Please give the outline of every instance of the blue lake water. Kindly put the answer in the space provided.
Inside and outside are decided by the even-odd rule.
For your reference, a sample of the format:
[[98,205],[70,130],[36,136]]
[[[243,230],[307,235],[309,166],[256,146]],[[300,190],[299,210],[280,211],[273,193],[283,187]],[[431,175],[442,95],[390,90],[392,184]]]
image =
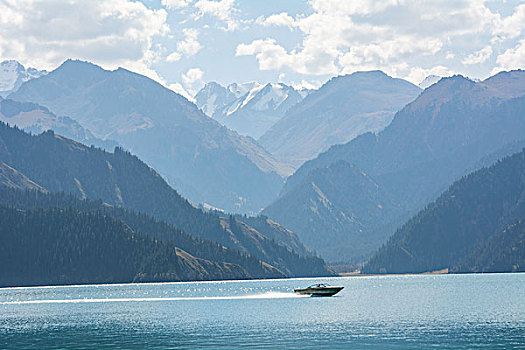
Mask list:
[[[393,276],[341,278],[142,284],[0,289],[0,349],[98,349],[105,348],[128,349],[233,349],[238,348],[261,349],[301,349],[452,348],[508,348],[525,349],[525,274],[487,274],[481,275]],[[335,297],[325,298],[295,296],[292,289],[319,282],[342,285],[346,288]]]

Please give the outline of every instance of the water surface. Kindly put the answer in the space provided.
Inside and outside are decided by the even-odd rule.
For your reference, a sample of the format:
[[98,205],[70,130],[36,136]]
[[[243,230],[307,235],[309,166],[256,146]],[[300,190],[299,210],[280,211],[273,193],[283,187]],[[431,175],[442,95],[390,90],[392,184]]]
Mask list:
[[[391,276],[343,278],[141,284],[0,289],[0,349],[96,349],[105,348],[128,349],[233,349],[237,348],[266,349],[284,348],[288,349],[405,348],[525,348],[525,274],[487,274],[483,275]],[[330,298],[295,296],[292,289],[320,282],[346,286],[342,293]]]

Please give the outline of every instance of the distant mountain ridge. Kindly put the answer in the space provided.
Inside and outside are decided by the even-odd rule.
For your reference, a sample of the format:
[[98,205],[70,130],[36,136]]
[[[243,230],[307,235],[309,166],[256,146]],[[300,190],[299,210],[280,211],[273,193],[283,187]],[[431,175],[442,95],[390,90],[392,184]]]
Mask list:
[[[252,139],[238,135],[206,116],[193,104],[181,96],[148,78],[121,68],[114,71],[107,71],[95,65],[85,62],[68,60],[59,67],[45,76],[25,82],[10,98],[20,101],[35,102],[47,107],[56,114],[69,116],[91,131],[96,137],[115,140],[123,147],[138,155],[161,173],[168,181],[193,202],[204,203],[229,211],[242,212],[256,212],[273,199],[283,182],[282,176],[290,171],[275,159]],[[252,181],[259,183],[257,187],[251,186]]]
[[96,137],[88,130],[83,127],[73,119],[66,117],[58,117],[52,113],[46,108],[33,103],[24,102],[20,102],[0,97],[0,120],[12,126],[16,126],[26,131],[37,134],[41,133],[45,131],[52,130],[59,134],[85,144],[98,146],[108,150],[112,150],[117,146],[116,142],[109,140],[102,140]]
[[[324,258],[332,262],[342,259],[349,261],[359,260],[379,247],[397,228],[425,205],[434,199],[454,181],[470,171],[485,158],[501,150],[513,150],[510,145],[523,140],[525,133],[525,71],[518,70],[498,74],[482,82],[477,83],[460,76],[444,78],[424,91],[419,97],[396,114],[391,124],[378,134],[367,133],[345,144],[334,146],[314,159],[306,163],[288,178],[279,199],[265,209],[264,214],[297,233],[310,249],[318,251]],[[383,207],[385,213],[374,220],[373,211],[363,213],[358,222],[370,222],[360,230],[343,225],[340,229],[329,229],[325,232],[314,231],[315,227],[340,227],[341,220],[334,213],[345,213],[360,202],[352,200],[361,196]],[[344,161],[375,181],[382,190],[379,196],[349,179],[339,175],[334,164]],[[324,195],[323,204],[330,214],[322,214],[308,203],[319,201],[313,191],[310,179],[316,174],[314,183]],[[316,246],[319,234],[336,236],[326,245]],[[356,236],[368,241],[368,253],[356,248]],[[339,189],[328,196],[324,188],[328,183],[330,188]],[[335,250],[347,253],[334,254]],[[394,203],[385,207],[382,203]],[[335,203],[347,203],[332,206]]]
[[308,160],[315,158],[318,154],[327,150],[330,146],[347,142],[358,136],[367,132],[378,132],[389,124],[395,113],[418,96],[421,89],[405,80],[392,78],[380,71],[357,72],[350,75],[334,77],[317,90],[311,93],[303,100],[287,112],[285,116],[270,128],[258,141],[278,159],[291,165],[296,168]]
[[224,87],[215,82],[209,82],[195,96],[196,104],[208,115],[233,130],[241,134],[250,136],[257,140],[262,135],[285,114],[287,110],[302,100],[304,96],[292,87],[281,83],[272,83],[262,84],[255,82],[239,84],[234,83]]
[[48,72],[44,70],[38,70],[34,68],[26,68],[21,64],[14,60],[7,60],[0,63],[0,97],[5,97],[12,92],[16,91],[25,81],[45,75]]

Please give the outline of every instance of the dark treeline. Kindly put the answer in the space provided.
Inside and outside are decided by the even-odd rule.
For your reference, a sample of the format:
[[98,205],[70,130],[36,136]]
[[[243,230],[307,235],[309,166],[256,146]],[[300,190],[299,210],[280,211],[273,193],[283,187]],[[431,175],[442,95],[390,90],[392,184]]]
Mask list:
[[509,226],[504,230],[495,234],[488,240],[476,248],[472,253],[453,268],[452,272],[521,272],[525,271],[525,221],[521,220],[515,224]]
[[[122,222],[132,232],[137,236],[149,237],[166,242],[183,250],[196,257],[216,262],[237,264],[245,270],[246,276],[254,278],[283,277],[284,275],[276,269],[268,267],[255,257],[221,245],[216,243],[196,238],[166,223],[157,221],[150,216],[121,208],[109,206],[101,201],[80,200],[74,196],[61,193],[43,193],[38,191],[18,190],[0,186],[0,204],[7,205],[20,210],[27,210],[37,208],[52,209],[50,208],[73,209],[79,212],[96,212]],[[106,233],[111,234],[110,229]]]
[[456,272],[500,272],[525,271],[525,249],[523,221],[525,214],[525,150],[499,161],[489,168],[484,168],[467,176],[456,182],[434,202],[428,206],[400,228],[364,267],[363,273],[395,273],[431,271],[447,268]]
[[180,258],[174,245],[149,237],[138,235],[123,222],[108,215],[102,211],[81,212],[72,208],[62,209],[38,209],[23,210],[1,205],[0,210],[0,286],[50,285],[61,284],[106,283],[160,281],[176,281],[201,279],[246,278],[250,277],[243,268],[233,264],[221,264],[185,256]]

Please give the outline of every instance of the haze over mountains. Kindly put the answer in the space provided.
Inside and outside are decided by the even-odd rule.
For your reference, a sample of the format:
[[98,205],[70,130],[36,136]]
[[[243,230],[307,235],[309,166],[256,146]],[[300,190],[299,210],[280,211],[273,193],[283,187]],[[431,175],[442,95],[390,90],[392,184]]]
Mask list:
[[256,212],[272,200],[282,185],[282,175],[289,173],[289,169],[277,161],[252,139],[236,134],[205,115],[194,105],[181,96],[155,82],[150,79],[123,69],[108,71],[90,63],[68,60],[55,70],[40,78],[29,81],[9,97],[19,101],[35,102],[47,107],[56,114],[69,116],[91,131],[98,138],[114,140],[143,159],[165,176],[171,184],[192,201],[199,203],[206,203],[229,211],[246,212]]
[[378,132],[388,125],[396,112],[419,95],[421,89],[405,80],[392,78],[380,71],[354,73],[350,75],[332,78],[318,90],[314,91],[292,109],[288,110],[287,114],[267,131],[258,141],[271,153],[280,160],[296,167],[313,158],[333,145],[347,142],[356,137],[367,132]]
[[203,110],[205,114],[215,119],[229,128],[243,135],[247,135],[257,139],[279,120],[283,117],[290,108],[299,102],[309,93],[305,90],[297,91],[292,87],[281,83],[272,83],[262,84],[254,82],[239,84],[235,83],[224,87],[217,83],[209,82],[195,96],[196,105]]
[[[321,259],[311,256],[299,255],[284,245],[277,244],[279,236],[287,242],[294,240],[293,233],[287,231],[288,240],[278,227],[266,228],[266,233],[270,230],[279,230],[279,235],[268,238],[256,230],[236,219],[228,221],[226,227],[217,214],[205,213],[191,205],[175,191],[154,171],[136,157],[117,148],[114,153],[108,153],[100,149],[85,146],[57,135],[50,131],[37,136],[33,136],[0,123],[0,163],[4,169],[1,184],[20,189],[28,188],[53,192],[65,192],[83,199],[99,200],[102,202],[90,204],[89,208],[102,209],[108,207],[122,207],[145,214],[187,232],[197,239],[210,241],[235,250],[240,254],[249,254],[254,259],[258,259],[282,276],[321,274],[325,275],[330,274]],[[161,229],[148,230],[152,236],[169,241],[173,241],[173,237]],[[71,206],[71,199],[59,198],[59,204],[47,201],[45,207],[64,207]],[[20,206],[16,199],[18,195],[14,195],[4,204]],[[78,210],[86,210],[80,202],[72,205]],[[307,252],[303,246],[299,253]],[[21,203],[24,209],[28,204]]]
[[[264,210],[264,214],[296,232],[306,245],[330,261],[362,259],[364,255],[373,253],[374,249],[367,250],[355,242],[368,241],[370,245],[378,247],[413,213],[435,198],[451,183],[469,171],[484,157],[518,140],[523,140],[525,133],[525,71],[501,72],[482,82],[477,83],[460,76],[445,78],[428,88],[414,101],[397,113],[391,124],[378,134],[367,133],[343,145],[335,146],[315,159],[306,163],[288,178],[279,199]],[[334,239],[319,247],[315,245],[327,232],[314,229],[327,219],[336,230],[328,230]],[[367,198],[386,214],[375,220],[375,211],[359,212],[355,209],[364,203],[363,198]],[[353,167],[352,176],[347,183],[348,177],[338,176],[338,171],[347,171]],[[362,187],[361,183],[375,184],[377,190],[371,191],[372,185]],[[354,180],[357,173],[369,182]],[[333,167],[337,163],[343,161],[348,165]],[[317,207],[310,203],[322,204],[322,210]],[[340,255],[341,250],[347,253]]]

